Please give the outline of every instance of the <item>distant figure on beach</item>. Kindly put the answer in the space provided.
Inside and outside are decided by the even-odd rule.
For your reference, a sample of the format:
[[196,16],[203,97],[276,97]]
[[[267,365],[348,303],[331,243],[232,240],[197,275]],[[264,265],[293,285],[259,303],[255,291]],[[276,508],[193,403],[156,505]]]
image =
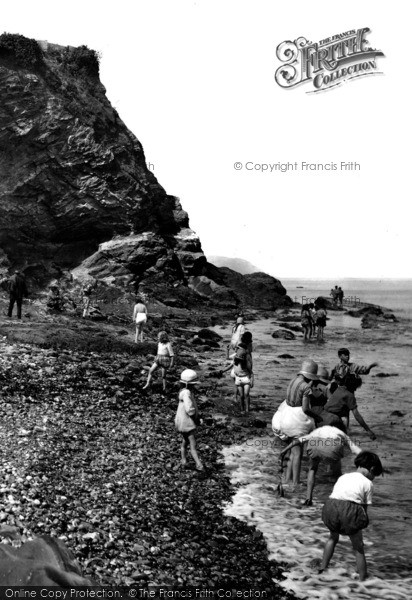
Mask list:
[[341,287],[339,285],[338,290],[337,299],[340,307],[344,306],[343,305],[344,292],[343,291]]
[[327,314],[326,309],[322,306],[318,305],[317,307],[315,306],[316,309],[314,321],[315,321],[317,329],[317,341],[319,342],[324,341],[324,327],[326,326],[327,318]]
[[315,429],[310,433],[293,440],[280,454],[281,463],[286,453],[296,446],[307,444],[307,454],[309,458],[309,466],[307,482],[307,490],[306,499],[303,504],[307,506],[312,506],[316,475],[321,461],[331,464],[335,471],[341,473],[341,459],[343,458],[345,448],[348,448],[355,456],[361,452],[361,448],[355,445],[345,433],[341,429],[327,424]]
[[231,340],[227,348],[227,359],[229,359],[231,353],[235,352],[240,341],[241,337],[245,332],[244,316],[239,316],[236,321],[232,329],[232,335]]
[[348,373],[343,380],[338,383],[338,386],[329,399],[324,408],[325,410],[338,416],[342,419],[346,429],[348,428],[349,422],[349,415],[351,411],[354,417],[361,426],[368,434],[371,439],[375,440],[376,436],[364,420],[358,409],[356,399],[354,393],[362,384],[361,378],[357,375],[353,373]]
[[166,378],[167,370],[173,367],[174,363],[174,352],[167,333],[164,330],[158,333],[158,342],[157,355],[154,362],[149,371],[146,384],[142,389],[147,389],[151,384],[152,378],[155,371],[160,367],[161,371],[163,390],[164,392],[166,389]]
[[14,274],[10,278],[8,282],[9,300],[8,317],[11,318],[13,310],[15,303],[17,306],[17,318],[20,319],[22,318],[22,310],[23,298],[28,297],[28,291],[25,278],[23,274],[17,269]]
[[146,306],[142,301],[140,296],[136,299],[136,303],[133,310],[133,322],[135,323],[136,327],[135,339],[135,343],[138,343],[140,336],[140,342],[143,342],[143,334],[144,326],[147,321],[147,310]]
[[181,433],[182,437],[181,454],[181,464],[183,468],[187,467],[187,449],[189,448],[196,465],[196,469],[200,471],[204,470],[203,465],[197,453],[195,435],[196,429],[200,423],[199,413],[194,393],[195,387],[199,382],[197,374],[194,370],[186,369],[181,374],[180,383],[182,388],[179,394],[179,403],[175,419],[175,426],[177,431]]
[[338,298],[339,292],[338,287],[336,284],[335,287],[331,289],[330,294],[331,298],[332,296],[332,301],[335,306],[337,305]]
[[95,290],[97,286],[97,281],[93,280],[85,283],[82,290],[82,296],[83,310],[82,317],[85,318],[90,316],[91,300],[92,295]]
[[312,326],[311,337],[316,337],[317,333],[316,314],[316,309],[314,303],[310,303],[309,306],[312,319]]
[[312,334],[312,328],[313,320],[309,302],[302,306],[301,313],[301,324],[303,329],[304,335],[304,341],[308,341]]
[[320,567],[319,573],[323,572],[328,566],[333,556],[335,547],[339,540],[339,535],[346,535],[350,538],[355,555],[359,580],[364,581],[367,577],[367,565],[364,550],[362,531],[369,523],[367,512],[367,506],[372,504],[372,494],[373,486],[372,482],[376,476],[380,476],[384,471],[378,455],[368,451],[363,451],[356,456],[355,460],[356,472],[348,473],[341,476],[336,483],[331,494],[324,505],[322,513],[322,519],[329,531],[329,538],[325,544],[323,557]]
[[339,382],[339,380],[343,380],[348,373],[357,374],[355,375],[369,374],[372,368],[378,366],[378,363],[374,362],[367,366],[359,365],[350,361],[350,351],[346,348],[340,348],[338,351],[338,358],[340,359],[340,363],[336,365],[332,371],[332,378]]
[[[312,392],[313,382],[317,380],[318,364],[314,361],[309,359],[304,361],[301,369],[296,377],[289,383],[286,395],[286,399],[279,407],[272,420],[272,429],[275,434],[285,441],[290,442],[290,438],[295,439],[308,434],[315,428],[315,423],[320,420],[318,416],[311,411],[309,398]],[[299,482],[301,466],[302,452],[302,446],[296,446],[291,449],[286,472],[285,483],[292,482],[295,487]]]

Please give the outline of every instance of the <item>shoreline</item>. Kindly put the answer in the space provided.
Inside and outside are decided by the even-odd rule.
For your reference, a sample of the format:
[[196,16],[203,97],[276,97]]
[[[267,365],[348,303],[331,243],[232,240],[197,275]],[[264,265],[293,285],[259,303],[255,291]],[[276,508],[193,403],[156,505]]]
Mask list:
[[[325,539],[325,528],[320,519],[322,506],[333,485],[323,473],[315,489],[314,506],[306,511],[301,506],[306,494],[306,460],[302,468],[303,484],[295,493],[285,489],[285,500],[276,499],[276,457],[279,451],[272,447],[271,442],[275,443],[269,428],[265,430],[266,438],[260,442],[230,448],[227,453],[227,463],[233,474],[233,480],[238,489],[229,514],[255,525],[265,534],[272,557],[284,566],[287,580],[285,587],[300,597],[328,597],[333,594],[340,599],[345,598],[345,590],[351,589],[353,594],[365,594],[365,598],[390,597],[378,594],[380,590],[389,590],[391,585],[396,586],[396,598],[402,598],[411,576],[407,561],[409,543],[401,535],[409,525],[408,500],[412,491],[406,477],[409,472],[407,446],[412,426],[406,391],[410,377],[404,369],[407,359],[406,348],[411,343],[409,318],[402,318],[392,321],[383,319],[373,328],[362,328],[361,318],[354,318],[341,312],[331,313],[325,332],[325,344],[318,344],[314,339],[304,344],[300,333],[292,340],[271,339],[272,328],[266,328],[264,323],[250,324],[250,330],[257,333],[257,353],[266,359],[256,375],[258,403],[265,396],[266,411],[259,412],[268,421],[283,398],[288,382],[304,357],[312,359],[331,368],[337,361],[337,349],[343,346],[350,348],[354,360],[366,365],[377,358],[379,365],[366,380],[357,398],[361,413],[372,429],[376,427],[377,441],[372,442],[356,422],[352,423],[350,436],[363,446],[380,454],[388,471],[384,479],[377,484],[370,528],[366,535],[366,544],[375,550],[367,557],[372,575],[365,587],[354,578],[351,552],[338,553],[344,558],[344,566],[337,558],[326,575],[318,579],[310,568],[310,559],[322,554],[320,539]],[[299,307],[295,306],[285,321],[298,325]],[[402,462],[395,471],[391,462],[397,448],[400,453]],[[278,314],[273,324],[276,328],[284,326],[283,316]],[[346,457],[344,467],[350,471],[353,467],[351,457]],[[393,500],[393,486],[403,491]],[[280,357],[280,352],[289,354],[288,359]],[[382,535],[385,539],[385,546],[381,551]],[[260,385],[261,377],[267,381]]]

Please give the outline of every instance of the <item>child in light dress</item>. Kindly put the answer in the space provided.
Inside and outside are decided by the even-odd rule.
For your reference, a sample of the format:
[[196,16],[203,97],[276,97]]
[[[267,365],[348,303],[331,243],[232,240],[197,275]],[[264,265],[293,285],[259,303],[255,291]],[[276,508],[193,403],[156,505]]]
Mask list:
[[145,389],[151,385],[152,378],[155,371],[160,367],[164,392],[166,389],[166,378],[167,370],[174,366],[174,352],[167,333],[164,330],[158,333],[158,344],[157,355],[154,362],[149,371],[146,385],[142,388]]
[[179,403],[175,419],[175,424],[176,430],[182,435],[181,454],[181,463],[184,468],[187,466],[187,453],[188,447],[195,462],[197,471],[204,471],[204,467],[197,453],[195,434],[197,426],[200,424],[199,412],[195,398],[195,387],[199,382],[197,374],[193,369],[185,369],[181,374],[180,384],[182,388],[179,394]]

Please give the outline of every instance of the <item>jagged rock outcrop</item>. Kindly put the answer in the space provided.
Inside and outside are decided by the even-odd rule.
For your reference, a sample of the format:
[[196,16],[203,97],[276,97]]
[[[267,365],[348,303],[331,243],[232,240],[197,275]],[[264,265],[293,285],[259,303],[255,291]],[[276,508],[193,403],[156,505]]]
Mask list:
[[208,263],[207,268],[208,276],[220,285],[232,290],[240,300],[240,303],[245,306],[252,305],[267,310],[274,310],[279,307],[285,307],[293,305],[292,301],[286,294],[286,290],[283,286],[280,281],[271,276],[264,273],[257,273],[242,275],[226,267],[217,268]]
[[[263,298],[265,285],[271,298],[275,280],[249,280],[245,282],[208,264],[198,237],[189,227],[188,216],[176,197],[168,195],[147,167],[142,145],[127,128],[109,102],[99,78],[99,67],[97,54],[85,47],[73,48],[38,42],[16,35],[3,34],[0,39],[0,276],[6,274],[10,267],[20,267],[34,284],[41,286],[69,269],[80,280],[91,276],[110,284],[137,288],[143,281],[152,291],[160,292],[166,287],[169,295],[180,286],[185,286],[187,298],[211,298],[226,306],[239,305],[255,285],[262,291],[253,295],[257,307]],[[274,305],[272,300],[263,302],[262,309]]]

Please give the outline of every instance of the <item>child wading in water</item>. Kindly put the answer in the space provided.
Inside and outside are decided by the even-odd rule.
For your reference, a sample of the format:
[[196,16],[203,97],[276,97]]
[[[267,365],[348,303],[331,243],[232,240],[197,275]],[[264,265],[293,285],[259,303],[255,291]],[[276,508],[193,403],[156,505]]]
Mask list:
[[235,399],[240,398],[241,412],[249,413],[250,409],[250,390],[254,384],[253,366],[252,351],[253,347],[252,340],[252,334],[249,332],[245,332],[242,336],[235,355],[230,365],[221,371],[221,374],[231,369],[234,376],[236,391]]
[[179,403],[175,419],[175,426],[177,431],[181,433],[182,437],[181,454],[181,463],[184,468],[187,464],[187,452],[188,446],[196,465],[196,469],[200,471],[205,470],[198,456],[196,448],[195,432],[197,427],[200,423],[198,408],[194,396],[194,386],[199,383],[197,373],[193,370],[187,369],[182,372],[180,381],[182,388],[179,394]]
[[369,374],[372,368],[378,366],[378,363],[374,362],[367,366],[363,366],[352,362],[350,362],[350,353],[349,349],[345,348],[340,348],[338,351],[338,356],[340,360],[340,364],[339,362],[332,371],[332,378],[339,382],[343,380],[349,373],[357,375]]
[[367,505],[372,503],[373,479],[383,473],[383,468],[379,457],[372,452],[364,451],[357,455],[354,461],[358,471],[342,475],[336,483],[330,496],[323,507],[322,519],[330,532],[330,536],[325,545],[323,557],[319,573],[327,568],[332,557],[340,535],[349,535],[355,554],[358,573],[361,581],[365,580],[367,576],[367,568],[364,550],[362,531],[369,523],[367,512]]
[[174,352],[168,336],[164,330],[158,333],[158,344],[157,355],[154,362],[149,371],[146,385],[142,388],[144,389],[148,388],[151,384],[153,373],[160,367],[162,376],[163,390],[166,391],[166,374],[168,369],[174,366]]
[[312,314],[310,309],[311,305],[306,303],[302,308],[301,313],[301,324],[303,329],[304,335],[304,340],[307,341],[309,340],[312,334],[312,330],[313,322]]

